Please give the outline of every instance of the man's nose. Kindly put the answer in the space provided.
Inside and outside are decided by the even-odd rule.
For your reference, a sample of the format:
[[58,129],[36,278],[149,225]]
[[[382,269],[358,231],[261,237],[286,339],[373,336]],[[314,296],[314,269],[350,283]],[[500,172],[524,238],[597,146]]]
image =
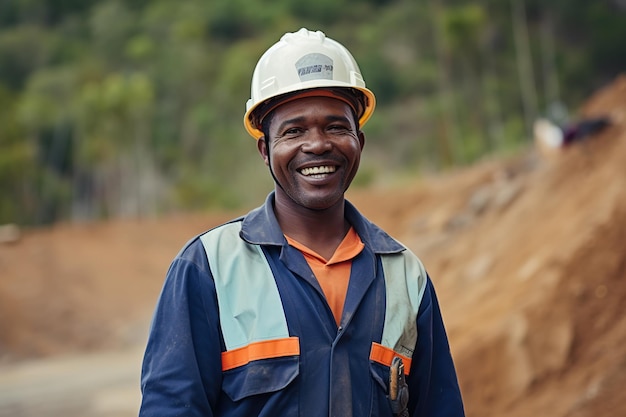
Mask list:
[[332,141],[322,130],[318,129],[310,129],[307,133],[306,139],[301,148],[303,152],[307,152],[317,154],[322,154],[328,152],[332,149]]

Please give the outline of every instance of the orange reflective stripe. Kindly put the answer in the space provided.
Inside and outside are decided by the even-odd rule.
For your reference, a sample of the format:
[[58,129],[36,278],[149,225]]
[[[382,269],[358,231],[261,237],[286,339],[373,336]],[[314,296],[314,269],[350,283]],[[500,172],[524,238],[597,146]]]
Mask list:
[[404,372],[407,376],[409,374],[411,363],[411,359],[396,352],[391,349],[384,346],[378,343],[373,342],[370,354],[370,360],[374,361],[387,366],[391,366],[392,361],[395,356],[401,357],[404,365]]
[[300,355],[299,340],[298,336],[280,339],[260,341],[235,349],[228,351],[222,353],[222,370],[225,371],[244,365],[252,361],[256,360],[296,355]]

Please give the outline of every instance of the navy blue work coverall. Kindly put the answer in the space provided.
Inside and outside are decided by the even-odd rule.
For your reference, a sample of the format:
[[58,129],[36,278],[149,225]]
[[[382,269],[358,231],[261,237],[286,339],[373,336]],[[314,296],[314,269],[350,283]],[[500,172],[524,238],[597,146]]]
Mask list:
[[[342,320],[338,326],[320,288],[302,254],[287,244],[273,211],[273,192],[263,205],[234,222],[241,222],[241,236],[249,242],[261,245],[274,274],[291,336],[299,337],[300,356],[254,361],[235,371],[222,371],[221,353],[226,349],[220,327],[216,290],[203,246],[198,236],[188,242],[171,264],[155,310],[145,353],[141,377],[142,399],[139,417],[199,416],[248,417],[254,416],[357,417],[393,417],[387,396],[389,368],[369,359],[372,342],[380,342],[385,312],[385,283],[379,254],[400,252],[405,248],[360,214],[353,205],[346,201],[346,217],[366,246],[354,259]],[[416,320],[418,336],[407,381],[409,389],[409,415],[417,417],[462,417],[465,413],[438,301],[429,277]],[[265,375],[263,384],[255,383],[257,372]]]

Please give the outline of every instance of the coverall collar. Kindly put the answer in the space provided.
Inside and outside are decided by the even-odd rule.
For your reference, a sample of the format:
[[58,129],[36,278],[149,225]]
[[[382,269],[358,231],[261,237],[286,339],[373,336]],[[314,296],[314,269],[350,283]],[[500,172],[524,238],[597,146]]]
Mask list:
[[[274,190],[267,197],[264,205],[253,210],[244,217],[241,232],[241,237],[248,242],[252,244],[282,246],[287,244],[286,240],[276,218],[273,208],[274,202]],[[363,216],[347,199],[345,202],[345,214],[348,221],[354,228],[361,239],[374,253],[381,254],[398,253],[404,251],[405,247],[398,242],[377,226],[372,223]]]

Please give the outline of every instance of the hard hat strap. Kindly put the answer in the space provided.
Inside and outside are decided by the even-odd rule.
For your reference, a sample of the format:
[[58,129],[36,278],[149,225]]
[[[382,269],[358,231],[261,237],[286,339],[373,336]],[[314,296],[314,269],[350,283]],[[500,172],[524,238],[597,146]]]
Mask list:
[[272,167],[272,163],[270,153],[271,155],[270,149],[269,138],[267,132],[266,133],[263,138],[265,142],[266,149],[268,161],[268,165],[270,173],[275,183],[276,184],[284,191],[285,191],[283,187],[280,183],[275,175]]

